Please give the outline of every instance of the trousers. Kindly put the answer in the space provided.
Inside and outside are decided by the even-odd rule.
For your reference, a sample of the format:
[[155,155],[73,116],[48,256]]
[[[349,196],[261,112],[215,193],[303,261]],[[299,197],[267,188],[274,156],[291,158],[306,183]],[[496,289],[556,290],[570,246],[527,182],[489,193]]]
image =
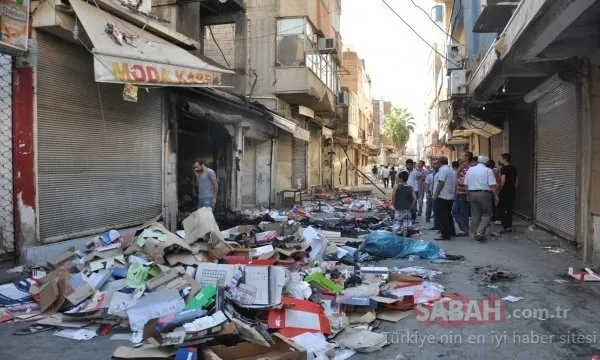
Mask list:
[[469,232],[469,203],[467,199],[466,195],[455,195],[455,197],[452,208],[452,215],[457,224],[460,231],[467,233]]
[[493,213],[493,195],[489,192],[470,192],[470,203],[472,219],[472,226],[477,234],[484,235],[487,227],[492,217]]
[[455,235],[454,225],[451,212],[452,208],[453,200],[449,200],[438,198],[437,201],[437,206],[438,214],[440,219],[441,237],[445,239],[449,239]]

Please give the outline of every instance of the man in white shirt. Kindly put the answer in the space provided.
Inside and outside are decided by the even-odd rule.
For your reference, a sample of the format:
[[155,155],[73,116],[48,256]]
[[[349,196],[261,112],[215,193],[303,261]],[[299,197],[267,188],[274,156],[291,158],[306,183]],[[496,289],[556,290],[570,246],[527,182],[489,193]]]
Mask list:
[[448,158],[442,155],[438,160],[441,166],[439,170],[434,177],[434,189],[433,200],[436,201],[438,214],[440,218],[441,236],[435,239],[438,240],[450,240],[451,237],[455,235],[454,222],[451,213],[453,203],[455,195],[456,183],[456,172],[448,164]]
[[[422,178],[421,180],[422,173],[414,168],[414,161],[411,159],[407,159],[405,163],[405,171],[408,172],[409,176],[408,180],[406,184],[412,188],[417,196],[421,185]],[[415,221],[417,216],[417,208],[415,207],[412,211],[412,220]]]
[[467,188],[470,205],[472,221],[472,227],[475,231],[474,239],[478,241],[485,241],[485,231],[493,215],[493,201],[497,201],[496,182],[493,170],[487,167],[489,158],[485,156],[479,156],[477,166],[471,167],[467,172],[464,179],[464,184]]
[[386,165],[383,169],[382,172],[382,176],[384,187],[384,188],[388,188],[389,184],[389,177],[390,171],[389,166]]

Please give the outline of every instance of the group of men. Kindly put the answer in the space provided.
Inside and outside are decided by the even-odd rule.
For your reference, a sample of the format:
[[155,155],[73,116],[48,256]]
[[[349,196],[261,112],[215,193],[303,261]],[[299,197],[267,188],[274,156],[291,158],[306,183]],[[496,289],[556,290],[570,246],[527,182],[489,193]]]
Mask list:
[[[468,236],[471,232],[476,241],[481,241],[485,240],[487,228],[495,214],[501,221],[504,232],[512,232],[512,221],[516,191],[518,184],[518,176],[516,168],[511,164],[511,156],[507,153],[501,155],[500,169],[495,169],[495,163],[486,156],[473,157],[472,153],[467,151],[461,155],[457,170],[450,166],[447,157],[439,157],[433,161],[433,173],[429,174],[425,180],[427,195],[426,222],[430,221],[433,211],[434,221],[434,226],[431,230],[440,230],[440,237],[435,240],[448,240],[454,236]],[[459,231],[455,231],[455,221]],[[469,216],[472,220],[469,227]]]

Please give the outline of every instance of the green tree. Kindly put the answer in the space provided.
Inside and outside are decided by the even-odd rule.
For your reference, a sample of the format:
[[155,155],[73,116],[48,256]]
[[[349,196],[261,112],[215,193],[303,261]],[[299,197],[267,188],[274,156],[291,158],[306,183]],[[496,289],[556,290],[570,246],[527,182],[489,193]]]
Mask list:
[[391,114],[384,116],[383,127],[384,135],[388,137],[397,148],[404,148],[409,139],[410,134],[414,132],[416,127],[413,116],[404,108],[393,108]]

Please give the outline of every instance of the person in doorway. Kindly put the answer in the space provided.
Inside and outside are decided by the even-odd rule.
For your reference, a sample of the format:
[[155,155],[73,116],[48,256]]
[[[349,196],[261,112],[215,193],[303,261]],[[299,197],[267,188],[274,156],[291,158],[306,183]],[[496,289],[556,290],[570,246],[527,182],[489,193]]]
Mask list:
[[[408,172],[409,176],[407,183],[407,185],[411,187],[417,195],[422,183],[421,176],[422,178],[422,173],[416,169],[415,169],[414,165],[414,161],[411,159],[407,159],[405,162],[405,171]],[[417,217],[417,209],[416,207],[412,209],[412,220],[415,221]]]
[[196,178],[198,202],[198,208],[207,207],[214,208],[216,202],[218,190],[218,183],[216,175],[214,171],[206,166],[205,161],[199,160],[193,164],[194,173]]
[[384,188],[388,188],[389,184],[389,179],[390,171],[389,166],[386,165],[383,169],[381,174],[384,186]]
[[406,184],[410,173],[403,171],[398,174],[397,185],[393,188],[392,197],[392,204],[395,210],[395,220],[398,228],[402,229],[404,238],[408,236],[408,230],[412,223],[412,209],[415,208],[417,201],[416,195],[412,188]]
[[442,156],[436,161],[439,161],[440,167],[438,172],[434,178],[435,189],[432,198],[437,204],[437,214],[440,218],[441,236],[435,239],[437,240],[450,240],[455,234],[455,230],[451,212],[456,190],[456,172],[449,166],[448,157]]
[[420,180],[420,184],[417,196],[418,201],[417,212],[417,216],[421,216],[423,211],[423,204],[426,191],[425,181],[429,173],[425,166],[425,162],[423,160],[419,160],[417,164],[417,169],[421,174]]
[[472,225],[475,231],[474,238],[478,241],[485,241],[485,232],[493,214],[493,209],[494,201],[497,201],[496,182],[493,172],[487,165],[489,158],[485,156],[478,156],[478,165],[469,169],[465,175],[464,184],[467,188],[471,208],[472,220]]
[[396,166],[392,166],[390,170],[389,177],[391,184],[391,188],[393,189],[395,185],[396,181],[396,180],[398,173],[395,167]]
[[426,222],[429,223],[431,219],[432,215],[433,205],[432,195],[433,191],[433,183],[434,173],[432,170],[426,177],[425,181],[424,182],[424,186],[426,193],[426,203],[425,214]]
[[372,169],[373,181],[376,181],[377,180],[378,170],[379,172],[377,165],[378,164],[374,164]]
[[467,200],[467,190],[464,184],[464,181],[466,174],[470,167],[469,161],[474,155],[469,151],[465,151],[460,155],[459,166],[457,172],[457,181],[455,197],[452,209],[452,215],[458,226],[459,230],[456,236],[468,236],[469,232],[469,204]]
[[501,174],[501,180],[499,192],[498,215],[501,218],[503,229],[500,233],[505,233],[512,232],[512,224],[516,191],[519,181],[517,169],[512,165],[510,153],[505,153],[501,155],[500,164],[502,167],[500,172]]

